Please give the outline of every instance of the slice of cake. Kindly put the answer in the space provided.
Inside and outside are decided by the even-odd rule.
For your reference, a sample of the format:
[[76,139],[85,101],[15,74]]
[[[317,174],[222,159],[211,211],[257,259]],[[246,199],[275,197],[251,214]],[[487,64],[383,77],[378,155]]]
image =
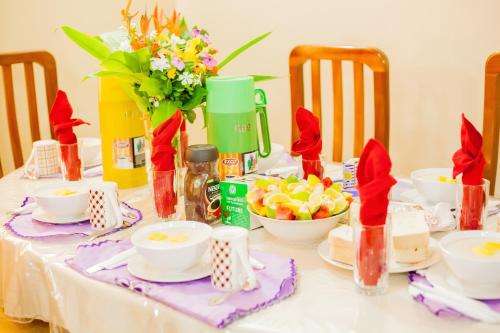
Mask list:
[[331,259],[347,264],[352,265],[353,263],[354,252],[353,241],[353,235],[352,228],[346,225],[342,225],[330,231],[328,237],[328,241],[330,245],[329,251],[329,255]]
[[413,211],[409,212],[398,212],[392,214],[392,242],[395,262],[404,263],[416,263],[427,259],[429,254],[429,245],[430,231],[427,223],[426,223],[423,211]]

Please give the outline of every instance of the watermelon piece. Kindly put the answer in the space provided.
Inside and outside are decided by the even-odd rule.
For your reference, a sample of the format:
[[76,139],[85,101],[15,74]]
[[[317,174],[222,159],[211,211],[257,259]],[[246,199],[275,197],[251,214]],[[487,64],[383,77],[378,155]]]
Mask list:
[[323,178],[322,182],[325,188],[329,188],[333,183],[332,179],[330,177],[327,177]]
[[312,218],[315,219],[321,219],[330,217],[331,215],[328,207],[324,205],[322,205],[318,211],[312,215]]
[[292,209],[288,208],[289,207],[278,206],[276,210],[276,219],[283,220],[294,220],[295,217],[293,213]]

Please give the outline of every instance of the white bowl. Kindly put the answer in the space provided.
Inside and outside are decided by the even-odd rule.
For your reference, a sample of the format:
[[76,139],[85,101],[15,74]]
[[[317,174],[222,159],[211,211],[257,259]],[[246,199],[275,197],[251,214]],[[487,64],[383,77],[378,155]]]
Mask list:
[[[33,196],[38,206],[40,207],[49,214],[59,218],[68,218],[79,217],[87,210],[89,201],[89,186],[83,182],[72,182],[60,181],[58,182],[49,184],[38,187],[34,192]],[[78,193],[65,196],[57,195],[57,191],[63,189],[69,189],[77,192]]]
[[485,231],[460,231],[458,232],[453,232],[447,235],[440,240],[440,248],[446,263],[452,272],[463,282],[474,285],[496,285],[500,286],[500,261],[499,257],[488,259],[488,257],[472,256],[467,256],[455,249],[449,246],[454,242],[466,239],[491,239],[500,242],[500,233]]
[[339,221],[343,217],[347,214],[348,210],[336,215],[324,219],[308,220],[284,220],[274,219],[258,215],[249,210],[251,215],[259,221],[269,233],[279,239],[293,243],[312,243],[325,238],[328,233]]
[[90,167],[98,165],[102,163],[101,142],[100,138],[89,137],[79,138],[79,141],[82,145],[81,150],[83,165],[85,167]]
[[275,168],[278,163],[282,158],[285,153],[285,149],[283,145],[272,143],[271,146],[271,154],[268,156],[264,158],[260,158],[258,161],[258,170],[262,173],[269,169],[274,168]]
[[450,178],[452,177],[452,168],[427,168],[413,171],[410,176],[411,179],[416,189],[429,203],[434,204],[441,202],[446,202],[455,205],[456,203],[456,195],[457,183],[448,183],[439,181],[437,177],[442,176]]
[[[173,271],[183,271],[195,265],[201,259],[208,248],[212,229],[209,225],[203,223],[191,221],[170,221],[153,224],[143,227],[136,231],[131,237],[131,241],[136,249],[138,254],[142,256],[147,263],[162,269]],[[160,241],[148,240],[148,237],[154,232],[161,232],[172,235],[181,234],[190,238],[187,241],[179,243],[173,243],[165,241]]]

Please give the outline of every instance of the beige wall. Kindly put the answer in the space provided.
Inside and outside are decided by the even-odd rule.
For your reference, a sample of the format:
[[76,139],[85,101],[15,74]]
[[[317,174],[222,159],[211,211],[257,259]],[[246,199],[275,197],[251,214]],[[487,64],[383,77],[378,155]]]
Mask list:
[[[459,144],[459,115],[464,111],[478,128],[482,128],[484,62],[489,53],[500,49],[500,21],[498,17],[500,2],[492,0],[442,0],[400,1],[390,0],[368,1],[309,0],[299,1],[258,0],[250,1],[216,0],[176,0],[176,5],[187,17],[189,22],[197,23],[210,31],[215,45],[223,56],[244,42],[265,31],[273,30],[273,35],[223,70],[222,74],[274,74],[283,78],[262,85],[268,94],[272,140],[289,146],[289,114],[290,110],[287,59],[293,45],[306,44],[373,46],[381,49],[389,56],[391,68],[391,153],[396,174],[406,175],[413,169],[428,166],[450,166],[452,154]],[[80,82],[83,75],[95,69],[96,63],[76,47],[59,31],[54,31],[59,25],[68,24],[91,33],[96,33],[112,29],[119,25],[118,14],[122,1],[72,1],[2,0],[0,4],[0,52],[6,51],[44,48],[54,53],[58,61],[60,86],[69,93],[77,115],[92,121],[93,126],[77,129],[81,135],[98,134],[96,84],[92,81]],[[331,85],[328,65],[323,67],[324,95],[324,113],[331,109]],[[344,84],[346,112],[353,106],[350,102],[352,81],[348,74],[352,70],[347,64],[344,68],[346,75]],[[199,121],[191,133],[192,142],[202,142],[205,136]],[[346,141],[350,141],[352,117],[346,116]],[[331,126],[324,127],[326,141],[331,138]],[[145,1],[136,1],[138,8],[142,8]],[[4,143],[5,131],[0,131],[0,138]],[[348,144],[345,154],[347,159],[351,148]],[[367,92],[373,86],[367,81]],[[0,130],[6,125],[2,119]]]

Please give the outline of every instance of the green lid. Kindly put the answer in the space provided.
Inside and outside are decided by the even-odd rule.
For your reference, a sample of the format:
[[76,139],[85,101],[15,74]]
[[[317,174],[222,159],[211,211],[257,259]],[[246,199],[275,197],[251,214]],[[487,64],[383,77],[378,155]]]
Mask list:
[[212,113],[236,113],[255,112],[255,100],[254,81],[251,76],[218,76],[207,79],[207,112]]

